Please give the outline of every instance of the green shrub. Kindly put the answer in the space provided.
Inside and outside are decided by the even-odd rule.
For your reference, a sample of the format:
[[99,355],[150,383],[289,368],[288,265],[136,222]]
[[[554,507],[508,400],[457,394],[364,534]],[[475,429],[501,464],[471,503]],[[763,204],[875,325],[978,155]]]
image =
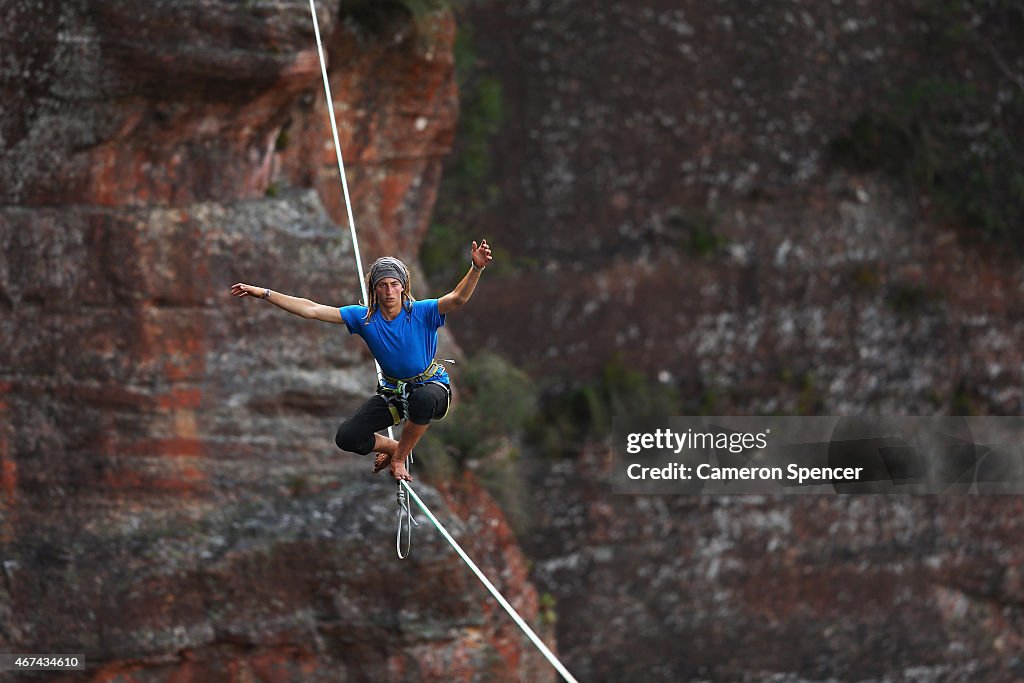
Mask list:
[[556,606],[557,602],[555,597],[550,592],[544,592],[539,599],[539,611],[542,622],[548,626],[554,625],[557,621],[557,617]]
[[449,0],[350,0],[341,5],[342,12],[341,17],[360,36],[383,36],[398,22],[411,21],[418,31],[424,27],[426,18],[432,14],[452,7],[453,2]]
[[912,283],[904,283],[896,282],[887,288],[885,301],[893,311],[904,316],[917,315],[927,311],[944,298],[944,293],[940,290],[936,290],[923,285]]
[[673,207],[665,215],[660,228],[659,237],[669,245],[680,249],[694,256],[707,257],[714,255],[727,246],[728,241],[715,233],[716,216],[707,211]]
[[587,439],[607,437],[611,432],[613,417],[678,414],[680,406],[679,395],[674,386],[656,381],[629,367],[620,354],[616,355],[601,370],[598,375],[575,386],[551,393],[543,401],[539,420],[535,421],[530,430],[530,441],[543,452],[566,455],[576,455]]
[[448,418],[433,425],[428,434],[432,436],[430,453],[441,450],[457,463],[484,458],[497,450],[509,451],[508,444],[517,442],[526,425],[537,418],[537,394],[534,383],[527,374],[497,354],[483,352],[461,364],[457,377],[459,397]]
[[949,401],[949,414],[960,416],[977,416],[990,414],[988,409],[987,402],[975,386],[967,378],[960,378],[955,387]]
[[882,170],[906,179],[911,187],[930,195],[942,218],[964,224],[971,234],[1013,245],[1019,253],[1024,253],[1024,171],[1020,161],[1024,156],[1024,101],[1017,64],[1022,56],[1019,37],[1022,20],[1019,3],[999,1],[927,0],[919,8],[922,22],[929,28],[924,62],[931,71],[891,92],[860,115],[830,146],[835,160],[858,171]]

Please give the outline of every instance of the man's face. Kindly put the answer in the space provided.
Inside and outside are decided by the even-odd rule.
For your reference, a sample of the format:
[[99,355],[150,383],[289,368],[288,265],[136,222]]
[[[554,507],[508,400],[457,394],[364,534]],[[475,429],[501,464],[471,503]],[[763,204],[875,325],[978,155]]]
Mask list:
[[390,306],[397,302],[400,302],[403,289],[400,281],[394,278],[384,278],[379,281],[375,287],[375,291],[377,300],[386,306]]

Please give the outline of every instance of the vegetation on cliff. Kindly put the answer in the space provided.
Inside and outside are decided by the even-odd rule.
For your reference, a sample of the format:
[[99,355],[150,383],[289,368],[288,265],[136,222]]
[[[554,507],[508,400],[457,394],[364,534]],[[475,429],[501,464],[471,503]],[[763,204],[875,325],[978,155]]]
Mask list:
[[1024,7],[1014,2],[973,2],[969,0],[933,0],[922,7],[921,14],[933,37],[925,56],[931,72],[902,87],[893,90],[854,120],[848,131],[833,142],[832,150],[837,159],[859,171],[882,170],[905,180],[935,201],[944,218],[960,223],[986,237],[1010,244],[1024,254],[1024,150],[1020,133],[1024,128],[1024,72],[1014,56],[1019,50],[1019,37],[1024,30]]

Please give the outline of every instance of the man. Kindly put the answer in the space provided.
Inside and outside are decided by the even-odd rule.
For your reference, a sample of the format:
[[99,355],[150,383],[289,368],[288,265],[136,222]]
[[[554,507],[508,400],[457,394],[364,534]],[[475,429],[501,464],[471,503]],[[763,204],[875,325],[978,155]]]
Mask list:
[[[377,452],[373,472],[388,468],[396,480],[412,480],[405,465],[408,456],[427,429],[431,420],[444,417],[450,404],[450,380],[442,366],[434,361],[437,343],[437,329],[445,324],[445,316],[464,305],[471,297],[483,271],[492,259],[490,248],[485,239],[471,245],[471,267],[465,276],[451,292],[438,299],[417,301],[412,297],[409,271],[398,258],[383,257],[374,262],[367,276],[369,297],[368,306],[333,307],[243,283],[234,283],[230,292],[237,297],[251,296],[264,299],[291,313],[310,319],[346,325],[351,334],[360,334],[381,367],[384,377],[377,393],[339,427],[336,437],[338,447],[362,455]],[[396,441],[376,432],[398,423],[402,417],[406,419],[400,440]]]

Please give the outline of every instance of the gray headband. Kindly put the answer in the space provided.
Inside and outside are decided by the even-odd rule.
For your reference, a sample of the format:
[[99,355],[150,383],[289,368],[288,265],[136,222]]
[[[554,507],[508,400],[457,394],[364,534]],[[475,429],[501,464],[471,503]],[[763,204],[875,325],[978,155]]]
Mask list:
[[381,279],[390,277],[398,280],[404,289],[408,289],[408,281],[407,270],[405,266],[399,259],[392,257],[380,257],[371,267],[370,274],[371,288],[375,288]]

